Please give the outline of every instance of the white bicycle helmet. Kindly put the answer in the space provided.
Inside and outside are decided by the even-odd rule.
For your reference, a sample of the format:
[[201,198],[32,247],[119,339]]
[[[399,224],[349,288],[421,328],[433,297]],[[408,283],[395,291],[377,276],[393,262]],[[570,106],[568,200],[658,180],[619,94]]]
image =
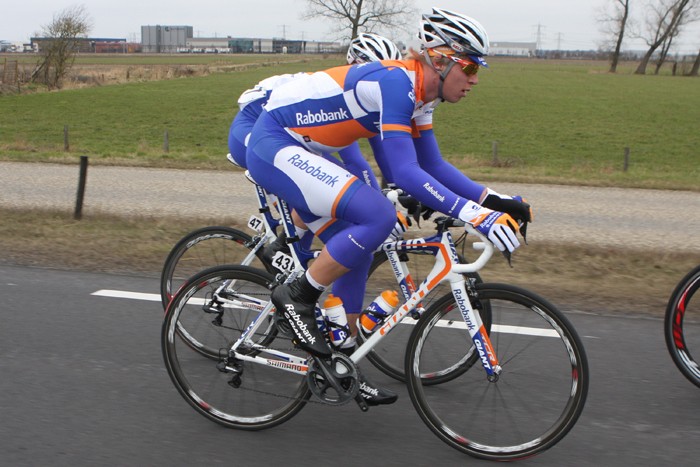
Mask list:
[[391,41],[381,36],[371,33],[361,33],[351,41],[350,45],[347,52],[347,60],[348,64],[372,62],[383,60],[399,60],[402,58],[398,47]]
[[488,35],[482,25],[472,18],[443,9],[433,8],[432,14],[423,14],[420,23],[419,37],[424,48],[429,49],[444,45],[449,47],[456,53],[479,57],[488,55],[489,49]]

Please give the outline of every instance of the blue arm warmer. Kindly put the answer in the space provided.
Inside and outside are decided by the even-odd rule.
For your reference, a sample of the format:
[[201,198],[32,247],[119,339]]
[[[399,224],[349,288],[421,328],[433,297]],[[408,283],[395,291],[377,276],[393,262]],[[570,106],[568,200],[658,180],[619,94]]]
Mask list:
[[419,165],[414,144],[411,137],[395,137],[382,140],[385,160],[390,168],[394,183],[416,198],[423,204],[435,210],[452,216],[457,217],[462,207],[466,204],[466,200],[449,189]]
[[386,158],[382,141],[380,135],[378,135],[373,137],[368,140],[373,152],[376,161],[384,179],[388,183],[395,183],[392,175],[391,170]]
[[480,184],[475,182],[442,158],[433,130],[421,131],[421,137],[413,139],[416,150],[419,164],[422,169],[429,173],[452,191],[457,194],[474,202],[479,203],[482,196],[485,193],[486,187]]
[[379,184],[369,164],[362,154],[358,143],[354,142],[353,144],[339,151],[339,154],[347,170],[354,175],[375,189],[379,189]]

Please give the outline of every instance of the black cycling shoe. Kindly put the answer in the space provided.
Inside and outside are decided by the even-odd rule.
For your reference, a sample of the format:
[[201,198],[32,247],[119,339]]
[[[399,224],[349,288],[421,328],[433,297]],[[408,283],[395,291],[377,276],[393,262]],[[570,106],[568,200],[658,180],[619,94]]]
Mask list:
[[289,246],[286,242],[286,233],[282,232],[272,243],[263,247],[261,255],[263,260],[268,264],[273,265],[272,261],[274,257],[277,252],[282,252],[288,255],[291,254]]
[[[399,395],[387,389],[382,388],[369,381],[361,372],[359,378],[360,385],[359,394],[368,406],[386,405],[394,403],[398,398]],[[340,352],[348,356],[352,355],[355,349],[354,346],[353,348],[339,349]]]
[[364,399],[368,406],[386,405],[394,403],[398,398],[399,395],[389,390],[378,386],[369,381],[362,375],[360,375],[360,384],[359,393]]
[[289,284],[283,284],[275,288],[271,295],[271,301],[275,305],[277,320],[284,319],[292,331],[294,343],[304,350],[320,358],[330,358],[331,350],[326,341],[325,337],[317,327],[315,313],[315,305],[322,292],[311,286],[305,276],[301,277]]

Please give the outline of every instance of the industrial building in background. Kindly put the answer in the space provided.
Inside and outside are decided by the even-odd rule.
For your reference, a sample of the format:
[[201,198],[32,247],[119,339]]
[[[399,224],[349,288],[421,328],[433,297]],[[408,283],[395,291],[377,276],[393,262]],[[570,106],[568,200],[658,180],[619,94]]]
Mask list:
[[338,53],[342,51],[342,45],[337,42],[322,42],[276,38],[269,39],[261,38],[213,37],[207,38],[193,37],[193,26],[169,26],[155,25],[155,26],[141,26],[141,40],[142,52],[147,53]]

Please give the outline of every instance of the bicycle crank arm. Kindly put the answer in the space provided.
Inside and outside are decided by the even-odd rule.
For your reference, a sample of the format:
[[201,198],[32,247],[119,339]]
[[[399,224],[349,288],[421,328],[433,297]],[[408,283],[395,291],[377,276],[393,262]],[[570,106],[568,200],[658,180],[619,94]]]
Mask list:
[[312,355],[313,360],[310,364],[307,374],[307,383],[312,393],[322,401],[331,405],[342,405],[359,396],[359,373],[355,365],[350,358],[341,353],[333,353],[329,359],[323,359]]

